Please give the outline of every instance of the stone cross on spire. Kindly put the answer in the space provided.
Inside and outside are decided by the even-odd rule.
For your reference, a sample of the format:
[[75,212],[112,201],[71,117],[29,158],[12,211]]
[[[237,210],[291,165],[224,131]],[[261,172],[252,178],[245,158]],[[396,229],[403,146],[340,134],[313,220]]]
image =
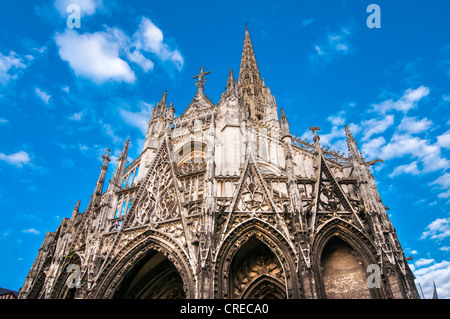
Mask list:
[[321,128],[315,126],[313,127],[308,128],[312,131],[313,131],[314,137],[313,136],[314,143],[316,147],[316,151],[320,149],[320,147],[319,142],[320,138],[317,134],[317,131],[321,130],[319,129]]
[[313,127],[308,128],[312,131],[313,131],[314,137],[314,139],[315,141],[316,137],[318,137],[317,132],[318,130],[319,132],[320,128],[315,126]]
[[203,88],[206,81],[206,79],[205,75],[206,75],[212,72],[209,71],[205,72],[204,73],[204,69],[202,65],[201,68],[201,69],[199,74],[193,77],[193,79],[198,78],[198,81],[196,81],[196,85],[200,91],[203,91]]

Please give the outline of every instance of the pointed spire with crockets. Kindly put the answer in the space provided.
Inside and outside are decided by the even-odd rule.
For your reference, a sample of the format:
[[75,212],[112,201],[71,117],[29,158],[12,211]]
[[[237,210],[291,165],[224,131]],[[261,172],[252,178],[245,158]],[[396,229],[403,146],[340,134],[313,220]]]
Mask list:
[[157,104],[157,105],[152,114],[152,119],[159,118],[157,117],[162,117],[164,118],[166,114],[167,104],[167,91],[165,90],[161,99]]
[[246,26],[244,44],[241,61],[238,84],[238,88],[245,107],[252,120],[256,121],[260,121],[265,118],[264,101],[263,87],[264,87],[257,64],[252,44],[248,30]]
[[257,64],[248,28],[246,26],[245,32],[245,36],[244,43],[241,60],[239,79],[238,84],[242,94],[244,90],[250,95],[257,95],[257,88],[261,88],[262,82]]
[[113,176],[110,181],[110,186],[111,184],[115,186],[120,187],[125,168],[127,162],[128,152],[130,141],[131,140],[127,139],[120,157],[117,160],[117,165]]
[[283,137],[286,136],[290,135],[289,124],[283,108],[282,107],[280,112],[281,114],[281,128]]
[[361,163],[365,161],[364,160],[361,155],[357,147],[357,144],[349,129],[347,125],[345,125],[346,136],[347,138],[347,143],[350,155],[350,159],[351,158]]
[[72,221],[78,213],[79,213],[80,201],[81,200],[78,200],[73,210],[72,215]]
[[101,172],[97,182],[96,185],[94,192],[91,198],[91,201],[89,205],[90,208],[96,208],[100,203],[102,193],[105,179],[108,166],[108,164],[111,160],[109,156],[110,154],[110,149],[107,149],[107,154],[104,156],[102,156],[103,160],[103,164],[101,167]]

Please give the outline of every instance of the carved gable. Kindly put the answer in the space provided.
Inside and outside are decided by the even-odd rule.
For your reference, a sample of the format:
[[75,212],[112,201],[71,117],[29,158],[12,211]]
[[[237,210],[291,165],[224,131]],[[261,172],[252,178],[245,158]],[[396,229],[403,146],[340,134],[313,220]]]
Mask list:
[[157,223],[173,219],[180,217],[180,210],[177,191],[178,187],[177,181],[174,174],[166,142],[164,142],[161,147],[157,155],[153,166],[145,180],[145,184],[143,192],[137,203],[134,213],[134,218],[132,222],[132,226],[139,225],[144,225],[148,223]]

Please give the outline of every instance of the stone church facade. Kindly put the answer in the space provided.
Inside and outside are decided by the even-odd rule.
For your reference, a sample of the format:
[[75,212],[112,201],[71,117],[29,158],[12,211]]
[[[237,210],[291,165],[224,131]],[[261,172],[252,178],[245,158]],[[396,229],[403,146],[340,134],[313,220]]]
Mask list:
[[184,113],[176,117],[173,104],[169,104],[166,91],[153,109],[142,153],[132,163],[127,163],[129,140],[125,145],[109,184],[104,185],[110,157],[109,150],[104,155],[99,177],[87,209],[81,214],[78,201],[70,218],[64,218],[56,232],[48,232],[20,291],[20,298],[188,298],[195,299],[286,298],[290,299],[339,298],[419,298],[411,270],[379,194],[370,167],[380,160],[366,161],[358,149],[349,129],[345,125],[349,154],[342,154],[320,145],[319,127],[311,127],[315,139],[310,143],[291,134],[288,121],[259,72],[249,32],[246,27],[239,76],[236,81],[231,69],[219,104],[214,104],[204,93],[207,72],[202,69],[196,77],[197,92]]

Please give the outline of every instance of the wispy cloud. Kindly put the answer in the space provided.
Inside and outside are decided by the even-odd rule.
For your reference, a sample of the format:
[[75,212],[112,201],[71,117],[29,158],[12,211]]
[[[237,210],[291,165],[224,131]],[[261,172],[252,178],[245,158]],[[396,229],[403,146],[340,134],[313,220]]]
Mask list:
[[439,218],[435,220],[426,227],[426,229],[422,234],[421,239],[425,239],[427,238],[441,240],[450,236],[450,217],[446,218]]
[[414,161],[413,163],[401,165],[396,167],[393,172],[388,176],[391,177],[391,178],[398,175],[403,174],[419,175],[420,173],[420,171],[417,165],[417,161]]
[[150,20],[144,17],[142,20],[138,30],[134,36],[136,48],[139,50],[143,50],[154,54],[163,61],[170,61],[176,66],[178,70],[181,70],[184,64],[184,59],[179,51],[170,47],[164,40],[163,32]]
[[141,110],[138,112],[133,112],[123,109],[119,109],[120,114],[123,120],[128,124],[139,129],[144,136],[147,132],[148,126],[148,121],[150,120],[151,112],[153,105],[148,104],[142,101],[141,106]]
[[373,135],[385,132],[389,127],[393,125],[394,121],[394,115],[390,115],[380,118],[374,118],[360,122],[363,129],[363,136],[362,140],[365,141],[369,140]]
[[[419,160],[423,167],[422,172],[432,172],[440,170],[444,170],[450,167],[450,161],[443,157],[442,156],[440,147],[436,144],[431,143],[430,141],[416,136],[412,136],[408,134],[398,134],[396,133],[387,144],[380,148],[378,154],[381,158],[386,160],[408,156]],[[413,170],[409,171],[413,173]]]
[[313,18],[309,18],[307,19],[303,19],[302,21],[302,25],[305,26],[306,26],[314,22],[316,20]]
[[44,103],[48,105],[51,97],[52,96],[39,88],[35,88],[35,93]]
[[440,188],[442,192],[438,195],[438,197],[443,198],[450,198],[450,173],[445,173],[430,184],[431,185],[439,185]]
[[29,163],[31,159],[28,153],[24,151],[20,151],[18,152],[13,154],[7,155],[3,153],[0,153],[0,160],[4,161],[10,164],[18,167],[22,167],[24,165]]
[[22,230],[23,233],[32,234],[36,235],[40,234],[40,231],[33,228],[29,228],[29,229]]
[[313,45],[314,50],[314,54],[310,55],[310,60],[313,62],[330,62],[340,55],[346,55],[352,52],[352,47],[349,40],[352,35],[352,33],[349,27],[342,27],[334,32],[330,32],[325,35],[322,39]]
[[450,129],[443,134],[438,136],[437,139],[437,143],[442,147],[448,149],[450,149]]
[[81,112],[77,112],[73,114],[69,117],[70,120],[77,121],[81,121],[82,118],[84,114],[83,111],[79,111]]
[[432,121],[425,118],[418,120],[417,117],[409,117],[405,116],[398,127],[399,132],[404,132],[412,134],[417,134],[426,131],[431,128],[431,127],[433,123]]
[[419,101],[430,94],[430,88],[423,86],[421,86],[416,89],[411,88],[405,91],[402,97],[396,100],[390,99],[377,104],[372,105],[373,110],[382,114],[392,110],[399,111],[406,113],[410,110],[417,107]]
[[18,73],[21,69],[25,69],[26,65],[21,57],[12,50],[8,55],[3,55],[0,51],[0,84],[4,85],[8,83],[11,79],[15,79],[18,77]]

